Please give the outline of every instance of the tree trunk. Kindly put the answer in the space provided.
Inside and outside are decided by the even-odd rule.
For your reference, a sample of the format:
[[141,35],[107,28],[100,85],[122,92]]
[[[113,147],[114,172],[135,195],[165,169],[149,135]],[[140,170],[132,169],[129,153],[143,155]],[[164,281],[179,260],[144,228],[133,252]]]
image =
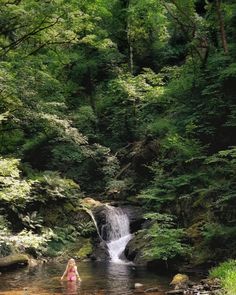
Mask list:
[[[133,76],[134,71],[134,67],[133,50],[133,42],[132,38],[130,22],[128,13],[127,15],[127,38],[129,54],[129,66],[130,72]],[[127,1],[126,4],[126,8],[127,12],[129,10],[130,2],[131,1]]]
[[227,42],[225,29],[224,24],[224,20],[221,9],[221,0],[216,0],[216,7],[218,19],[219,23],[221,39],[223,48],[225,53],[228,53],[228,46]]
[[129,49],[129,63],[130,73],[133,74],[134,70],[133,52],[133,46],[132,42],[131,31],[129,21],[128,19],[127,30],[127,37]]
[[133,76],[134,70],[133,55],[133,48],[131,40],[129,46],[130,60],[130,72]]

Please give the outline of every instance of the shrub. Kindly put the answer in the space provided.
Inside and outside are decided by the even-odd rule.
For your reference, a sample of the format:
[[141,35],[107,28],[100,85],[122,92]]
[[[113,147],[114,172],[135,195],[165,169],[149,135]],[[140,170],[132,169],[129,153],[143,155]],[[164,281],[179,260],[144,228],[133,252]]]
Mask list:
[[229,260],[212,269],[210,272],[210,276],[214,278],[219,278],[221,281],[222,285],[225,290],[227,295],[235,295],[236,293],[236,260]]
[[174,258],[178,256],[186,255],[188,251],[188,246],[183,243],[182,240],[184,236],[184,231],[180,228],[174,228],[174,221],[173,223],[174,218],[167,214],[152,213],[154,214],[148,214],[144,216],[152,219],[152,225],[147,229],[143,230],[144,234],[144,240],[150,241],[148,248],[144,250],[144,256],[153,259],[157,259],[166,260]]

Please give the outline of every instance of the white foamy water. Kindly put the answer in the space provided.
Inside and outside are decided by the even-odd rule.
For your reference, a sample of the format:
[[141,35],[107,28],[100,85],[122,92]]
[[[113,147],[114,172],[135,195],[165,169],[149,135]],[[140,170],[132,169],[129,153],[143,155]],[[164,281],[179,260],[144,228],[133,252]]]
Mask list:
[[[128,214],[125,214],[121,208],[114,207],[107,205],[106,222],[106,235],[107,245],[110,257],[112,262],[119,263],[129,263],[123,259],[122,260],[122,255],[128,242],[132,239],[132,234],[130,234],[130,228],[129,219],[127,215]],[[103,236],[103,229],[101,235]]]

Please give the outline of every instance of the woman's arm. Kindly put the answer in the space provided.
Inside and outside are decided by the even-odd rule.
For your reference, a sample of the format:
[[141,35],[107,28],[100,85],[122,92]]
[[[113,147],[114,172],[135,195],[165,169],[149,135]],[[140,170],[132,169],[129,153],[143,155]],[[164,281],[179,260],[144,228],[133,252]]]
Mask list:
[[77,270],[77,267],[75,267],[75,272],[78,279],[79,280],[81,281],[81,279]]
[[67,274],[68,270],[68,266],[67,264],[65,271],[62,276],[61,279],[62,281]]

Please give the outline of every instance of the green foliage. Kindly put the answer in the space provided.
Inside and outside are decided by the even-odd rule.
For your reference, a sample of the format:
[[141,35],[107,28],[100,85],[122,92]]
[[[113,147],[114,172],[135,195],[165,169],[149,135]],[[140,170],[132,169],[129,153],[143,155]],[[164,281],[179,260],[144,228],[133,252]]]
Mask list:
[[234,257],[236,253],[235,252],[235,248],[236,242],[235,244],[236,236],[236,227],[217,223],[207,223],[203,228],[202,233],[204,240],[205,245],[210,249],[212,249],[212,254],[211,252],[212,257],[216,260],[221,260],[225,258],[223,257]]
[[234,260],[230,260],[220,264],[220,265],[210,270],[210,276],[214,278],[219,278],[221,281],[222,285],[225,290],[227,295],[231,295],[235,294],[236,290],[235,288],[236,276],[236,270],[235,272],[236,265],[236,261]]
[[36,234],[35,234],[31,231],[24,230],[14,235],[7,230],[1,231],[1,236],[0,241],[1,249],[3,244],[3,252],[1,251],[1,255],[4,256],[10,253],[10,250],[13,249],[17,251],[22,252],[26,251],[28,253],[33,255],[40,256],[46,251],[48,241],[50,241],[54,235],[52,230],[47,228],[44,228],[40,235]]
[[84,243],[83,243],[82,247],[80,249],[76,254],[77,257],[80,258],[86,258],[90,255],[91,255],[93,247],[92,249],[92,245],[89,239],[88,239],[84,241],[86,242]]
[[76,184],[73,180],[60,177],[58,173],[48,171],[42,175],[37,175],[33,177],[34,184],[31,191],[33,201],[38,201],[44,203],[51,201],[55,201],[63,199],[76,200],[81,196],[80,188],[78,184]]
[[20,216],[18,217],[20,217],[24,226],[30,229],[34,230],[42,227],[43,218],[38,215],[37,211],[35,211],[30,214],[29,213],[25,216],[24,217],[21,213]]
[[18,206],[24,206],[24,202],[30,198],[31,181],[30,183],[20,177],[19,162],[21,162],[17,159],[11,158],[7,159],[1,158],[0,161],[0,180],[2,188],[0,194],[0,203],[8,202],[10,206],[13,210]]
[[213,277],[218,278],[225,279],[229,270],[234,270],[236,266],[236,261],[234,260],[230,260],[222,263],[218,266],[212,269],[211,268],[210,275]]
[[56,241],[61,243],[64,244],[67,242],[75,242],[76,238],[78,234],[76,230],[75,226],[71,225],[69,225],[65,228],[57,227],[55,227],[55,233],[53,241]]
[[[0,202],[8,206],[12,210],[20,214],[21,211],[26,209],[28,205],[37,202],[44,203],[61,199],[66,199],[77,200],[80,195],[80,187],[72,180],[60,177],[58,173],[51,172],[47,172],[41,175],[37,175],[31,176],[31,179],[21,177],[21,172],[19,168],[20,160],[12,158],[6,159],[1,158],[0,179],[2,189],[0,193]],[[33,223],[37,224],[37,219],[40,220],[40,219],[35,212],[31,212],[28,216],[19,215],[23,223],[27,223],[32,228]]]
[[144,250],[144,257],[151,259],[156,259],[167,260],[181,256],[187,256],[189,249],[187,245],[182,242],[184,235],[184,230],[179,228],[174,228],[173,217],[169,215],[156,213],[150,213],[146,215],[146,218],[151,218],[152,222],[151,226],[147,229],[143,230],[143,238],[147,241],[149,246]]
[[11,254],[12,250],[8,242],[3,239],[5,238],[1,238],[7,235],[8,233],[8,228],[9,224],[4,216],[0,215],[0,237],[1,235],[0,242],[0,257],[3,257],[8,255]]
[[83,237],[89,237],[94,233],[96,232],[96,229],[93,222],[91,221],[83,221],[81,220],[78,225],[77,228],[79,236],[80,234]]
[[97,121],[98,121],[93,109],[89,106],[81,106],[75,113],[73,116],[73,120],[75,127],[88,137],[90,139],[96,139],[96,132]]

